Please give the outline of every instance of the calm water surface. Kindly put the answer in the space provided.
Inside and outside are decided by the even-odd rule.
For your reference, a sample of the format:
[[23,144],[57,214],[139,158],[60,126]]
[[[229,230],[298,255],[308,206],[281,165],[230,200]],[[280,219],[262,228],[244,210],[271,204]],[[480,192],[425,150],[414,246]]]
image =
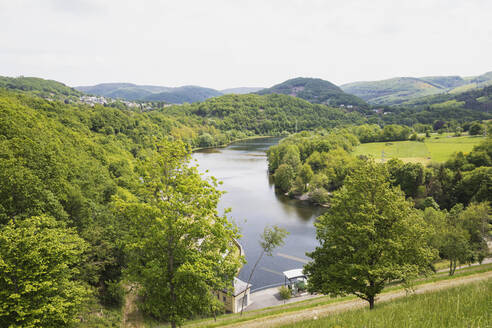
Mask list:
[[272,257],[265,256],[258,266],[252,280],[253,289],[285,281],[281,271],[299,268],[308,260],[305,253],[314,249],[317,244],[315,237],[314,219],[323,212],[323,208],[313,206],[308,203],[290,199],[275,193],[274,187],[267,171],[266,149],[279,142],[279,138],[264,138],[243,141],[235,143],[225,148],[210,149],[194,152],[193,157],[199,166],[199,170],[207,176],[213,176],[224,183],[219,188],[226,192],[219,203],[219,210],[221,214],[226,207],[232,209],[228,216],[240,227],[242,237],[240,241],[245,251],[248,263],[242,268],[239,278],[246,281],[261,250],[258,240],[265,226],[275,224],[287,230],[291,234],[287,236],[285,246],[275,249]]

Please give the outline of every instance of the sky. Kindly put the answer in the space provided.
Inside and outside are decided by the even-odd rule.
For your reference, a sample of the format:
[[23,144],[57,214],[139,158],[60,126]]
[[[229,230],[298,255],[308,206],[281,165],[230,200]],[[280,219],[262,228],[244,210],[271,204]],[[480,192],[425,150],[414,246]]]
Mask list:
[[219,89],[248,86],[267,87],[298,76],[323,78],[339,85],[354,81],[377,80],[399,76],[457,75],[470,76],[492,71],[492,1],[484,0],[210,0],[0,0],[0,76],[34,76],[57,80],[71,86],[88,85],[106,82],[126,82],[167,86],[198,85]]

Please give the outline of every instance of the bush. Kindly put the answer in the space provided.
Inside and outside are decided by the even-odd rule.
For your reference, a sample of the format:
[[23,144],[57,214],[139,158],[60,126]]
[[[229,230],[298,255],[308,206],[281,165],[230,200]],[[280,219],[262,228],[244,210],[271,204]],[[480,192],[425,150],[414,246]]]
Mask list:
[[307,288],[305,282],[301,281],[300,281],[296,283],[296,286],[298,290],[302,292],[306,290]]
[[279,288],[279,292],[281,299],[286,300],[286,299],[290,299],[292,295],[291,294],[291,290],[286,286],[282,286]]

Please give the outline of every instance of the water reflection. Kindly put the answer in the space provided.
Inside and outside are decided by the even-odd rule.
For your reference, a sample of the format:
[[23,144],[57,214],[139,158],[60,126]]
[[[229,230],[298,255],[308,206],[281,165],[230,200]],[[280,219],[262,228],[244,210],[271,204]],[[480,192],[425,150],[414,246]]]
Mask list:
[[230,216],[239,227],[242,235],[240,241],[245,250],[248,263],[243,268],[240,273],[240,278],[246,280],[253,264],[256,260],[261,250],[258,241],[259,235],[267,225],[277,224],[289,231],[285,246],[275,251],[274,256],[264,258],[252,281],[254,288],[276,283],[283,282],[283,276],[279,273],[289,269],[301,267],[308,259],[304,254],[313,250],[317,244],[313,222],[325,209],[313,206],[307,202],[291,199],[279,193],[275,193],[273,183],[267,172],[266,150],[272,145],[278,143],[279,138],[264,138],[242,141],[223,148],[202,150],[194,153],[193,157],[199,165],[199,170],[207,176],[214,176],[224,183],[219,188],[227,193],[219,201],[219,212],[227,208],[232,208]]

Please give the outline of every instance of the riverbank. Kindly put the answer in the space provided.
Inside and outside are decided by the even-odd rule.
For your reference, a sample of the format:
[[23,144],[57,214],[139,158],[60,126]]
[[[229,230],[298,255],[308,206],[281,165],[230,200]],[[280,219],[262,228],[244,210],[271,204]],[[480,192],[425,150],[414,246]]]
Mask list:
[[233,143],[250,140],[266,138],[272,138],[277,137],[282,138],[282,136],[276,136],[264,135],[266,136],[260,135],[262,136],[251,136],[249,137],[236,139],[225,144],[215,146],[203,147],[193,148],[192,151],[193,152],[201,150],[211,149],[218,148],[224,148],[229,146],[233,144]]

